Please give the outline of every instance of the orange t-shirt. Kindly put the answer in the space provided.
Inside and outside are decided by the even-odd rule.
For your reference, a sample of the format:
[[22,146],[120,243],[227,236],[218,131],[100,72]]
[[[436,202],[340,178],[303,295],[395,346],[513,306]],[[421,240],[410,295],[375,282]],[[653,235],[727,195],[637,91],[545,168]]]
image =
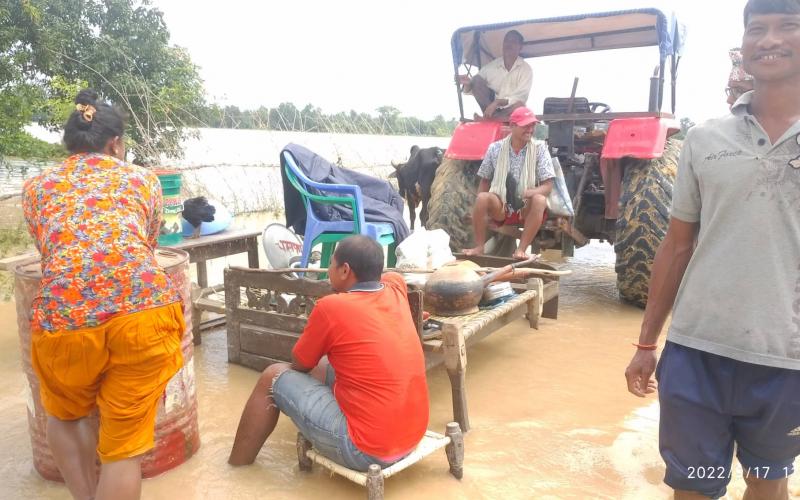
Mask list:
[[429,410],[424,355],[409,309],[406,286],[400,274],[388,273],[382,277],[383,289],[376,291],[354,291],[326,296],[319,300],[311,313],[304,331],[293,350],[294,357],[304,367],[314,367],[325,354],[335,371],[334,395],[347,421],[349,434],[355,446],[364,453],[382,459],[394,459],[412,450],[422,438],[427,428]]

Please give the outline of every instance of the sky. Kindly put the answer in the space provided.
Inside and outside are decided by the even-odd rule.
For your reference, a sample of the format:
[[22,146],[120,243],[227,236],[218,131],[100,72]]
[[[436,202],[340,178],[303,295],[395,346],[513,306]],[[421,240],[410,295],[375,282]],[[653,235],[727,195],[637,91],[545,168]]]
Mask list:
[[[446,0],[362,1],[152,0],[152,5],[161,10],[172,36],[172,43],[186,48],[200,70],[210,102],[250,109],[291,101],[300,108],[310,103],[328,113],[353,110],[374,114],[377,107],[387,105],[399,109],[402,115],[430,119],[439,114],[447,118],[458,117],[458,102],[454,84],[450,40],[453,32],[463,26],[651,6],[674,11],[688,29],[687,43],[678,72],[676,115],[697,122],[727,113],[724,90],[730,68],[728,49],[741,45],[742,11],[747,0],[605,0],[510,1],[506,0]],[[657,48],[651,47],[529,59],[534,75],[532,92],[527,105],[539,113],[545,96],[569,97],[574,77],[580,77],[577,95],[609,104],[614,111],[646,111],[650,75],[658,62]],[[467,116],[478,110],[472,99],[467,99]]]

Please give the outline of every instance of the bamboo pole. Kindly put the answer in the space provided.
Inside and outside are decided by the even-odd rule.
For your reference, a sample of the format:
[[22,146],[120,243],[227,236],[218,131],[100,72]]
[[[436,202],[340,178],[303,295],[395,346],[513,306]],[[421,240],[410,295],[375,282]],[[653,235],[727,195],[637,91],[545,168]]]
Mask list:
[[[552,270],[533,268],[515,268],[513,274],[516,277],[539,276],[550,276],[554,277],[570,275],[573,271],[569,270]],[[297,272],[298,273],[326,273],[329,268],[281,268],[277,269],[263,269],[262,271],[281,274]],[[429,274],[435,272],[437,269],[397,268],[385,268],[383,272],[392,272],[412,274]],[[484,267],[486,268],[469,268],[477,272],[490,272],[498,270],[503,268]]]

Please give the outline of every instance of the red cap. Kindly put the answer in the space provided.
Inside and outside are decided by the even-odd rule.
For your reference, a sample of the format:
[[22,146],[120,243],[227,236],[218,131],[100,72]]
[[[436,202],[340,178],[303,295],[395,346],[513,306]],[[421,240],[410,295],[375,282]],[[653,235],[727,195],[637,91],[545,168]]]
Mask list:
[[515,125],[522,126],[526,126],[532,123],[538,123],[539,121],[535,115],[529,108],[525,107],[517,107],[511,114],[509,120],[510,123]]

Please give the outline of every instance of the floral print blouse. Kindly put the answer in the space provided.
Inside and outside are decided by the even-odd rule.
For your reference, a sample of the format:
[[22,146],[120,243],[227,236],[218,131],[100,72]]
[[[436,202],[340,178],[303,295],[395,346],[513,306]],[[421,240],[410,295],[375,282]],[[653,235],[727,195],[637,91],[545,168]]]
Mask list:
[[96,326],[115,316],[165,305],[181,299],[164,271],[158,266],[154,253],[161,221],[162,199],[160,184],[156,175],[148,170],[107,155],[95,153],[81,153],[68,157],[63,163],[27,180],[23,189],[23,208],[29,230],[42,257],[42,279],[39,291],[33,302],[32,329],[46,331],[69,330]]

